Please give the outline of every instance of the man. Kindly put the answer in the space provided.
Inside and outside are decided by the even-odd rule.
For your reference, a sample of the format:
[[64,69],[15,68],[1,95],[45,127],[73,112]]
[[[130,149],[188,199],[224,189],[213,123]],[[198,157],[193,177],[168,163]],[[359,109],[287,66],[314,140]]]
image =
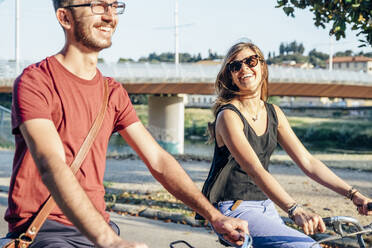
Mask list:
[[[13,96],[12,118],[13,132],[16,138],[16,148],[9,194],[9,205],[5,217],[9,224],[9,237],[16,237],[26,229],[50,192],[59,207],[52,211],[31,247],[115,247],[147,247],[145,244],[125,241],[117,235],[117,226],[109,220],[109,216],[105,211],[103,180],[106,150],[109,138],[112,133],[118,131],[127,142],[139,155],[146,164],[154,177],[169,191],[211,222],[217,231],[224,234],[227,239],[239,245],[240,232],[248,232],[247,223],[236,219],[224,217],[205,199],[178,163],[158,145],[138,119],[125,90],[111,78],[104,78],[96,67],[99,51],[111,46],[111,38],[117,25],[118,17],[124,10],[125,5],[111,0],[98,1],[76,0],[53,0],[57,18],[65,33],[66,40],[65,45],[59,53],[25,69],[15,82]],[[103,87],[105,79],[109,82],[109,103],[101,129],[78,173],[74,176],[69,166],[80,147],[98,112],[103,98]]]

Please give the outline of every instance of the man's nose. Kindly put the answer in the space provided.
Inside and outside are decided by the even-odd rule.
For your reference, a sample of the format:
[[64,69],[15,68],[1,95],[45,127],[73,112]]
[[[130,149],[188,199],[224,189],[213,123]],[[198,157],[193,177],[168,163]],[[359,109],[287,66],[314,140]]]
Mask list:
[[114,19],[114,17],[116,14],[116,13],[113,7],[111,6],[106,6],[105,11],[105,13],[101,16],[104,17],[106,19]]

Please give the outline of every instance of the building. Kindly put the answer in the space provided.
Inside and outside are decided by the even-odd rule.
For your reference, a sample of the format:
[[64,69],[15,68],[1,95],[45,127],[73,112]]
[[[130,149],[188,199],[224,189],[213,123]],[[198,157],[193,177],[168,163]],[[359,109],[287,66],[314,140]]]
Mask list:
[[[347,56],[343,57],[333,57],[333,69],[336,70],[345,70],[358,71],[372,74],[372,58],[367,57],[363,56]],[[327,68],[329,68],[329,60],[327,60]]]

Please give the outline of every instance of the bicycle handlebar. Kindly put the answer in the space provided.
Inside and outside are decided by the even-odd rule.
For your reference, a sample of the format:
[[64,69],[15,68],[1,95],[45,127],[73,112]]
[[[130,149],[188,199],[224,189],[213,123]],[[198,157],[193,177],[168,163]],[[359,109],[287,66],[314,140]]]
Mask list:
[[[371,233],[372,231],[372,222],[371,224],[364,227],[360,224],[358,220],[351,217],[341,216],[333,216],[335,217],[331,217],[323,218],[324,223],[328,226],[332,226],[337,235],[335,236],[331,236],[330,238],[326,238],[322,240],[317,242],[317,243],[321,243],[325,241],[328,241],[341,238],[353,236],[356,236],[360,248],[366,248],[365,243],[363,239],[362,234]],[[343,224],[351,224],[358,230],[355,232],[348,232],[343,228]],[[372,204],[372,203],[368,203],[368,209],[371,210]]]

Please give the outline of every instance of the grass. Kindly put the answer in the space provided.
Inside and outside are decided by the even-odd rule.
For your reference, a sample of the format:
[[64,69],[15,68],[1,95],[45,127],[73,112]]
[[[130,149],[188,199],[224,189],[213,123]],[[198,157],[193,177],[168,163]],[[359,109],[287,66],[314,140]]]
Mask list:
[[[353,151],[361,151],[367,152],[372,151],[372,126],[370,121],[366,120],[355,120],[335,118],[292,117],[288,117],[291,126],[298,137],[310,149],[316,151],[316,150],[327,151],[331,152],[336,150]],[[208,109],[185,108],[185,139],[198,139],[204,142],[208,139],[208,135],[206,133],[206,129],[208,122],[212,122],[214,118],[212,111]],[[147,105],[135,105],[135,108],[139,117],[144,124],[147,125],[148,121]]]

